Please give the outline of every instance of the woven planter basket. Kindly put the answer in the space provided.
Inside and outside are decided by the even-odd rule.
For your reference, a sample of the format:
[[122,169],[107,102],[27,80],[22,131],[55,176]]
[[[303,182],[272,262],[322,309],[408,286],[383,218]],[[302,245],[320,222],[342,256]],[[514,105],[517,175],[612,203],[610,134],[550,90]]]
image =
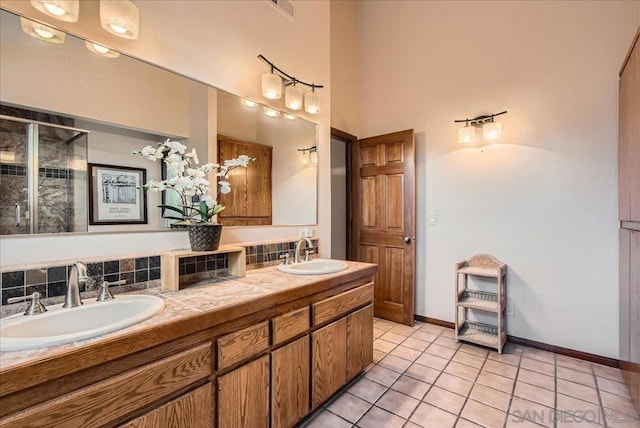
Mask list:
[[193,224],[188,226],[189,237],[192,251],[213,251],[218,249],[223,225],[210,223],[204,223],[202,224]]

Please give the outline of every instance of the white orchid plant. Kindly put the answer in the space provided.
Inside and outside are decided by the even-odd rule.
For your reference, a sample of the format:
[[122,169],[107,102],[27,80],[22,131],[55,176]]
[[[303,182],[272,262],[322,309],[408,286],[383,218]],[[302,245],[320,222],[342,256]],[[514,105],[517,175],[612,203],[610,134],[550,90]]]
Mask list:
[[[188,152],[186,146],[177,141],[166,140],[158,143],[157,147],[147,146],[140,150],[132,153],[143,156],[155,162],[160,160],[166,164],[168,178],[161,181],[150,180],[142,187],[146,190],[158,192],[172,190],[180,196],[180,207],[167,204],[158,205],[163,209],[163,218],[178,220],[183,224],[194,224],[211,222],[213,217],[226,208],[218,203],[221,194],[228,194],[231,190],[231,184],[226,180],[230,171],[238,167],[247,167],[250,162],[255,159],[245,155],[229,160],[225,160],[222,164],[210,163],[199,165],[199,160],[195,148]],[[211,194],[211,184],[207,177],[214,172],[217,179],[218,190],[214,198]],[[171,215],[166,214],[167,210],[172,211]]]

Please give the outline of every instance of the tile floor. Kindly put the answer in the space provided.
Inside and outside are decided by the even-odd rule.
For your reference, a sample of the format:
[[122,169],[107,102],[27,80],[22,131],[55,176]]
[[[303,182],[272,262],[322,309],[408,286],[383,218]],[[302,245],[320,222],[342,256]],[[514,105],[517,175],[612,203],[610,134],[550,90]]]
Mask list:
[[631,428],[640,427],[640,421],[633,407],[619,370],[531,348],[508,344],[502,355],[478,346],[455,343],[453,330],[429,324],[419,323],[412,327],[377,319],[374,323],[374,364],[361,376],[341,391],[301,425],[306,428],[393,427],[509,427],[614,427]]

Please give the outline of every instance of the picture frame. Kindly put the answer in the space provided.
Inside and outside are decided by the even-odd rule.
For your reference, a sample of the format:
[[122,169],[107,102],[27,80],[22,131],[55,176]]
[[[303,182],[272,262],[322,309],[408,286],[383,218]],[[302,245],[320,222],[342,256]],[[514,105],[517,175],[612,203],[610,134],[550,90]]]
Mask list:
[[88,163],[89,193],[89,225],[110,225],[147,224],[147,209],[146,192],[142,187],[146,182],[146,169],[102,164]]

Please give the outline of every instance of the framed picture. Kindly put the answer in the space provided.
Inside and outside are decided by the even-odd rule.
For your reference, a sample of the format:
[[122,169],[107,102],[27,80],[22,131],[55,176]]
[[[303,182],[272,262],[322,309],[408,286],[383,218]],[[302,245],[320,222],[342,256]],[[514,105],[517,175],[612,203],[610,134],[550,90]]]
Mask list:
[[88,167],[89,171],[89,225],[147,224],[146,192],[140,187],[146,183],[146,169],[90,163]]

